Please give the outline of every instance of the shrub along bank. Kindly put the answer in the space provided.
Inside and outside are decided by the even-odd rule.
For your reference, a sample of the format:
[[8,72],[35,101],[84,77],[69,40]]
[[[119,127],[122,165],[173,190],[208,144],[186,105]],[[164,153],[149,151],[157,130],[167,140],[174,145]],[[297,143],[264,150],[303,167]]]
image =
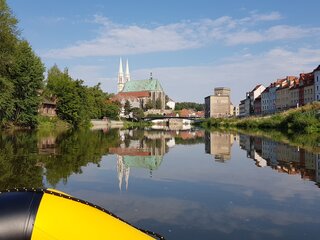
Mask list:
[[266,130],[264,131],[276,130],[287,133],[292,134],[290,133],[309,134],[320,133],[320,102],[315,102],[296,109],[291,109],[287,111],[269,116],[259,117],[237,118],[213,118],[205,120],[201,125],[205,128],[222,128],[227,129],[231,128],[247,130]]

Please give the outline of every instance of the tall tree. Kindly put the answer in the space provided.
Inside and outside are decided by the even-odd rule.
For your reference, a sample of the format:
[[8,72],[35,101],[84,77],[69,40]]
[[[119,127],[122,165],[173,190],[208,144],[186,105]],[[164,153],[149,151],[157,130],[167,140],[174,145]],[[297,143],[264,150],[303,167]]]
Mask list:
[[18,21],[13,15],[5,0],[0,0],[0,127],[5,126],[11,120],[14,109],[13,101],[13,92],[14,88],[13,84],[10,79],[9,69],[12,65],[14,61],[14,55],[19,34],[17,29],[17,25]]
[[156,110],[157,109],[161,109],[162,107],[162,102],[160,97],[158,97],[155,103]]
[[37,120],[36,115],[37,115],[40,102],[40,91],[43,87],[44,74],[45,68],[39,57],[35,55],[35,54],[27,41],[20,41],[17,46],[14,56],[14,62],[9,70],[11,79],[14,85],[13,99],[14,105],[14,113],[12,119],[15,124],[22,126],[35,127],[37,124]]
[[130,113],[131,109],[131,105],[129,101],[127,99],[124,106],[124,114],[127,115]]
[[0,0],[0,77],[8,77],[9,73],[8,70],[14,61],[13,59],[16,46],[18,42],[18,38],[19,34],[17,26],[18,21],[13,15],[5,0]]
[[145,108],[146,110],[151,109],[153,109],[155,107],[155,103],[150,99],[148,99],[146,105],[145,103]]
[[0,77],[0,92],[1,90],[0,97],[0,127],[5,125],[9,122],[12,117],[14,110],[14,104],[12,100],[13,95],[13,91],[14,87],[12,83],[10,81],[3,77]]

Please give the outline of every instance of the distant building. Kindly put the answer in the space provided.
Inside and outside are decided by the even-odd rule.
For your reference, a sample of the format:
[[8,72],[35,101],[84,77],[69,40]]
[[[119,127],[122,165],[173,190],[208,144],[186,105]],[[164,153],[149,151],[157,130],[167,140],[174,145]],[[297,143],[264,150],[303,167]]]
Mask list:
[[243,100],[241,100],[239,106],[239,117],[244,117],[245,115],[245,99]]
[[208,118],[228,117],[232,115],[233,115],[233,111],[230,110],[231,103],[230,98],[230,88],[220,87],[214,89],[214,95],[209,96],[205,98],[205,117]]
[[299,78],[298,82],[295,82],[293,86],[289,89],[290,95],[289,107],[292,108],[293,108],[297,107],[302,106],[304,101],[301,101],[301,96],[300,98],[301,92],[301,88],[303,88],[302,82],[301,82]]
[[167,107],[173,110],[175,109],[175,102],[171,99],[169,99],[169,100],[166,104]]
[[254,101],[254,114],[257,115],[261,115],[261,96],[257,97]]
[[276,112],[276,91],[279,86],[280,86],[280,82],[278,81],[275,82],[270,84],[261,94],[261,113],[265,115],[266,114],[272,114]]
[[244,104],[245,108],[245,112],[244,116],[249,116],[250,114],[250,99],[248,95],[247,98],[245,100],[245,106]]
[[280,83],[279,86],[276,91],[276,108],[278,112],[286,110],[290,108],[291,102],[290,93],[291,95],[290,89],[298,82],[298,78],[294,76],[287,76],[287,77],[283,79],[279,79],[278,82]]
[[240,113],[239,106],[234,106],[233,111],[233,115],[237,117],[237,115],[238,117]]
[[56,112],[56,99],[50,99],[44,98],[44,99],[41,104],[39,110],[38,110],[40,115],[44,116],[53,117],[57,115]]
[[251,90],[248,94],[247,92],[247,97],[249,97],[250,101],[250,105],[249,109],[250,107],[249,113],[250,111],[249,115],[251,115],[255,114],[254,109],[255,111],[254,103],[257,98],[261,96],[262,93],[265,89],[266,88],[262,85],[260,84],[256,86],[255,87],[252,91]]
[[[144,109],[151,106],[153,108],[164,110],[165,108],[165,93],[159,81],[153,78],[151,73],[150,79],[144,80],[131,80],[129,69],[128,61],[127,59],[126,66],[126,71],[124,75],[123,71],[122,60],[120,57],[120,62],[118,76],[118,92],[112,99],[115,101],[119,101],[123,107],[126,101],[129,101],[131,107],[143,108]],[[124,111],[122,108],[122,116]]]
[[302,82],[303,88],[303,95],[304,93],[303,100],[303,105],[313,102],[315,99],[315,89],[314,74],[312,73],[303,73],[299,75]]
[[315,92],[315,99],[316,101],[320,101],[320,64],[313,72],[314,76]]
[[234,140],[234,136],[231,134],[227,133],[207,132],[205,134],[205,151],[206,153],[214,156],[215,161],[222,162],[224,162],[231,159],[231,148]]

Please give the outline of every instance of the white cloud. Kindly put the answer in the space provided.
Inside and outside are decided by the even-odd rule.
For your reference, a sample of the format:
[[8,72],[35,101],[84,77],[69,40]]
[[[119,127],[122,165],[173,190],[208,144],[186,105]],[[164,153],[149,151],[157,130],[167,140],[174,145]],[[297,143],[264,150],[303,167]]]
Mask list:
[[187,100],[191,101],[204,102],[203,98],[211,94],[214,87],[225,86],[231,88],[232,94],[232,99],[234,104],[238,104],[241,99],[245,97],[245,93],[251,89],[257,84],[269,85],[271,82],[288,75],[297,75],[302,72],[311,72],[320,62],[320,49],[300,49],[296,51],[291,51],[279,48],[275,48],[267,52],[257,55],[253,55],[247,54],[229,59],[214,65],[200,66],[174,67],[146,69],[140,69],[133,72],[133,79],[139,79],[146,78],[151,70],[156,78],[158,78],[161,82],[168,95],[178,101],[183,101]]
[[[320,49],[310,49],[302,48],[295,51],[292,51],[281,48],[275,48],[261,54],[255,55],[247,52],[241,56],[232,57],[213,65],[170,67],[151,68],[141,69],[131,69],[132,80],[146,79],[152,71],[154,78],[159,79],[167,94],[176,101],[190,101],[203,102],[204,97],[212,94],[214,88],[221,86],[230,87],[232,92],[232,100],[234,104],[238,104],[240,100],[245,97],[245,93],[251,89],[257,84],[263,84],[266,86],[277,79],[282,78],[288,75],[297,75],[302,72],[310,72],[320,64]],[[77,65],[70,68],[69,72],[73,78],[77,78],[85,80],[85,84],[92,86],[100,82],[102,89],[108,92],[115,92],[117,83],[116,74],[116,69],[111,76],[106,73],[104,65]]]
[[247,44],[251,44],[255,43],[282,40],[286,40],[304,38],[312,36],[319,35],[320,28],[305,28],[297,26],[279,25],[271,27],[264,31],[253,31],[243,30],[227,34],[226,39],[227,43],[230,45]]
[[225,16],[215,19],[204,19],[196,21],[185,21],[159,26],[149,27],[134,25],[122,25],[114,23],[104,16],[96,15],[92,22],[101,26],[98,36],[94,39],[80,41],[71,46],[60,49],[53,49],[43,55],[44,57],[51,58],[71,58],[95,56],[107,56],[136,54],[156,52],[175,51],[204,47],[209,43],[217,42],[215,43],[225,42],[230,45],[247,44],[251,44],[266,41],[274,41],[286,39],[309,37],[318,34],[320,28],[305,28],[298,26],[275,25],[266,29],[257,30],[257,27],[260,22],[273,21],[281,19],[280,13],[276,12],[272,12],[268,14],[262,14],[252,13],[247,17],[240,19],[236,19],[229,16]]
[[[131,70],[132,80],[147,79],[152,71],[154,77],[159,79],[167,94],[176,101],[190,101],[203,102],[205,97],[213,93],[213,87],[225,86],[231,88],[232,94],[232,100],[234,104],[238,104],[240,100],[245,97],[245,93],[251,89],[257,84],[263,84],[266,86],[277,79],[282,78],[288,75],[297,75],[302,72],[310,72],[320,64],[320,49],[310,49],[302,48],[295,51],[291,51],[281,48],[276,48],[258,55],[251,54],[247,52],[241,56],[233,57],[225,60],[213,65],[151,68]],[[112,76],[105,73],[105,66],[85,65],[77,65],[69,69],[69,72],[73,78],[83,79],[87,85],[91,86],[100,82],[102,89],[108,92],[115,92],[117,81],[115,74],[116,70]]]
[[252,15],[252,19],[255,21],[273,21],[282,19],[282,17],[280,13],[278,12],[272,12],[268,14],[257,14],[253,12]]

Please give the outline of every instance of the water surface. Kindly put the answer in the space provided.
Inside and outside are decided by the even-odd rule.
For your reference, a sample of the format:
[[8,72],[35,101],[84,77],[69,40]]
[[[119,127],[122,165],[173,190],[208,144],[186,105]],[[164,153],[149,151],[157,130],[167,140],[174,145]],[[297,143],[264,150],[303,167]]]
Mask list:
[[320,153],[317,149],[310,151],[297,147],[264,138],[218,132],[206,133],[202,131],[167,131],[107,130],[105,131],[89,131],[69,132],[42,136],[33,132],[20,132],[12,134],[1,134],[0,143],[0,188],[23,187],[52,187],[97,204],[109,210],[137,226],[158,232],[168,239],[190,240],[207,239],[315,239],[319,236],[320,210],[319,206],[320,194]]

